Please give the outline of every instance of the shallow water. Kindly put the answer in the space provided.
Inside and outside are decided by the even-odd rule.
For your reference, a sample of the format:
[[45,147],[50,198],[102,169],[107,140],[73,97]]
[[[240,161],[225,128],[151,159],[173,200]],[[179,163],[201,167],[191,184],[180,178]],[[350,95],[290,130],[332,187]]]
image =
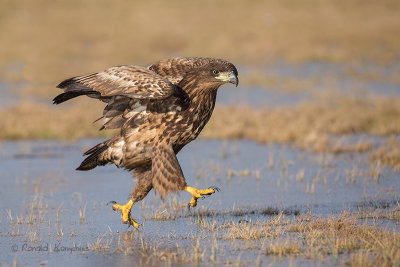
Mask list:
[[[162,255],[157,255],[157,261],[149,260],[148,254],[177,250],[189,257],[199,252],[199,265],[208,266],[214,242],[218,243],[217,265],[228,261],[254,265],[260,261],[264,264],[286,265],[291,263],[299,266],[318,265],[319,262],[300,258],[278,258],[261,254],[251,241],[225,239],[224,233],[207,230],[203,222],[221,224],[228,222],[265,222],[273,219],[280,211],[290,217],[311,213],[316,216],[337,215],[344,211],[355,211],[361,208],[375,205],[388,207],[395,205],[400,186],[399,176],[390,169],[384,169],[379,181],[368,176],[369,162],[363,154],[349,153],[337,156],[313,154],[282,145],[260,145],[251,141],[225,141],[200,139],[187,146],[178,156],[189,185],[204,188],[217,185],[222,191],[200,201],[195,209],[187,210],[186,205],[191,197],[184,191],[179,196],[169,197],[164,205],[152,191],[143,202],[135,204],[132,211],[135,219],[144,225],[141,231],[137,231],[122,224],[119,214],[113,213],[107,203],[111,200],[124,203],[134,183],[129,173],[113,166],[100,167],[88,172],[74,171],[82,159],[81,152],[101,140],[82,140],[76,143],[64,143],[57,141],[34,141],[2,142],[0,148],[0,162],[1,178],[0,182],[1,216],[0,238],[2,246],[0,262],[21,265],[49,265],[66,266],[95,265],[106,266],[110,265],[131,266],[167,264]],[[383,220],[377,224],[398,229],[398,225]],[[198,265],[193,259],[183,265]],[[84,220],[80,218],[79,210],[85,211]],[[381,139],[369,137],[379,143]]]

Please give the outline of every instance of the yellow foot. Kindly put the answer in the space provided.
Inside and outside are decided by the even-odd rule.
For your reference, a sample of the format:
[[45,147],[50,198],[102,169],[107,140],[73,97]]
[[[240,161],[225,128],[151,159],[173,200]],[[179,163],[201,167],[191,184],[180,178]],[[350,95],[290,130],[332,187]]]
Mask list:
[[188,205],[189,209],[191,207],[195,207],[197,204],[197,199],[202,198],[203,198],[208,195],[210,195],[216,192],[216,191],[218,192],[221,190],[217,187],[211,187],[207,189],[198,189],[190,186],[186,186],[185,190],[193,196],[189,204]]
[[122,222],[125,224],[129,224],[128,228],[131,225],[137,229],[139,229],[139,224],[134,220],[133,219],[131,215],[131,211],[132,205],[135,203],[131,200],[129,200],[129,202],[124,205],[120,205],[118,204],[114,201],[111,201],[107,204],[113,204],[112,207],[114,211],[121,211]]

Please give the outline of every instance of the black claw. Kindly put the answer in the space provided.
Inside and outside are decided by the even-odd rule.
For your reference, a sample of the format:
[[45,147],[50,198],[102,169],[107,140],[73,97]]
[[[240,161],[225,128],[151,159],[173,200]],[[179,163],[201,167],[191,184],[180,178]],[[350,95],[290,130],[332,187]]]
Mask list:
[[[113,205],[117,203],[118,202],[112,201],[111,201],[107,203],[107,205],[112,204]],[[113,207],[112,205],[112,209],[115,211],[118,211]]]
[[139,227],[138,225],[138,228],[134,227],[132,223],[128,220],[127,224],[128,224],[127,230],[128,228],[129,230],[130,226],[131,226],[135,229],[139,231],[139,230],[143,230],[143,224],[138,223]]
[[217,192],[220,192],[220,188],[214,186],[210,186],[212,187],[209,187],[209,189],[212,189]]
[[188,211],[192,210],[191,209],[191,206],[189,202],[187,206]]

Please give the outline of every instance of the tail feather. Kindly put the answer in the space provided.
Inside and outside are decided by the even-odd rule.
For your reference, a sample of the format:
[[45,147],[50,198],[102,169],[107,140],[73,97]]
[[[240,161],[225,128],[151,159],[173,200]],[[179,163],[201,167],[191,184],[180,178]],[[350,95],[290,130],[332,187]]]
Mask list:
[[53,99],[53,104],[59,104],[76,97],[83,95],[100,95],[100,93],[96,91],[90,90],[92,91],[68,91],[60,94]]
[[53,104],[59,104],[73,98],[77,97],[81,95],[87,95],[93,97],[100,96],[100,93],[85,85],[79,82],[80,81],[77,77],[73,77],[65,80],[58,85],[57,88],[64,89],[64,93],[62,93],[57,96],[53,99]]
[[85,152],[84,155],[89,155],[88,157],[84,159],[80,165],[76,170],[86,171],[94,168],[97,166],[101,165],[105,165],[106,163],[99,160],[101,154],[109,148],[109,147],[105,142],[99,144]]
[[83,155],[88,155],[92,154],[96,151],[98,151],[105,147],[109,148],[107,147],[109,146],[105,143],[107,142],[103,142],[101,143],[100,143],[93,147],[83,153]]

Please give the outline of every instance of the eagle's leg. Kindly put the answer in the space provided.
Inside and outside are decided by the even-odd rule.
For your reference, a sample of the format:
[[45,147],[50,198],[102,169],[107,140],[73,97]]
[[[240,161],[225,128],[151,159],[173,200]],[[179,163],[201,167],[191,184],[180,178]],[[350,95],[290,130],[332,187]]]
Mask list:
[[183,189],[192,195],[192,198],[189,204],[189,207],[195,207],[197,204],[197,199],[202,198],[207,195],[210,195],[220,190],[219,188],[215,187],[211,187],[207,189],[198,189],[190,186],[186,186],[186,187],[187,188]]
[[129,196],[129,201],[124,205],[120,205],[115,202],[111,202],[115,204],[111,207],[115,210],[121,211],[122,221],[124,224],[128,224],[138,229],[140,225],[133,219],[131,215],[131,211],[133,204],[144,199],[153,187],[152,182],[151,170],[146,167],[142,167],[144,168],[139,168],[135,170],[134,175],[137,177],[138,181],[134,187],[131,194]]

